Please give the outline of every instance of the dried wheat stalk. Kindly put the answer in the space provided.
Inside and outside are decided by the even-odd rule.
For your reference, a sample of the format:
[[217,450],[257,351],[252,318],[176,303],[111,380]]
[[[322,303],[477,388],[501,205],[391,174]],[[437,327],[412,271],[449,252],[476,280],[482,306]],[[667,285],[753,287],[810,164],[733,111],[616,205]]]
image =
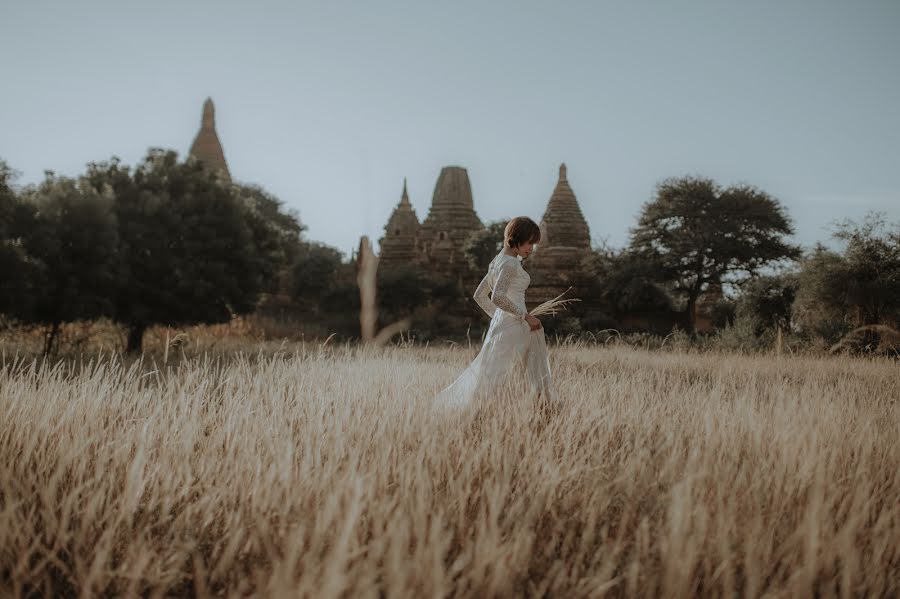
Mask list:
[[374,253],[371,243],[367,236],[363,236],[360,243],[359,264],[359,271],[357,275],[357,282],[360,289],[361,304],[360,313],[361,337],[363,343],[379,346],[384,345],[395,335],[401,333],[409,328],[411,324],[410,319],[403,319],[386,326],[376,334],[377,314],[376,292],[377,288],[377,271],[379,259]]
[[529,314],[536,317],[548,315],[553,316],[559,312],[568,308],[569,303],[581,301],[582,300],[576,298],[560,299],[573,288],[569,287],[568,289],[554,298],[543,303],[531,310]]

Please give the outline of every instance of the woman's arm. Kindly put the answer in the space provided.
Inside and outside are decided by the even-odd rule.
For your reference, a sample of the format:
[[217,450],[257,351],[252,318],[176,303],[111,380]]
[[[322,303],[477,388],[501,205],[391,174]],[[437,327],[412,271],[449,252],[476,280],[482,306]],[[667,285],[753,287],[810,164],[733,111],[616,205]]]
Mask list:
[[508,296],[509,285],[514,279],[518,265],[517,261],[513,260],[507,260],[499,269],[491,298],[492,303],[498,308],[523,319],[527,316],[527,312],[518,307]]
[[489,270],[476,289],[473,297],[478,305],[482,308],[487,315],[492,318],[497,306],[492,303],[489,296],[490,286],[491,271]]

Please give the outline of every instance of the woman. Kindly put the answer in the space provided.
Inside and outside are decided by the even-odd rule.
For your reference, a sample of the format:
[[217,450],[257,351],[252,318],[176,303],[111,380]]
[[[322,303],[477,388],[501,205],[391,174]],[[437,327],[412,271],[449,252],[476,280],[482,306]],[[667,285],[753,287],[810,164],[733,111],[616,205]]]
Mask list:
[[482,348],[474,360],[454,382],[439,393],[435,400],[441,406],[465,406],[479,400],[489,399],[505,386],[509,385],[536,400],[551,401],[555,399],[543,329],[538,318],[528,313],[525,302],[525,292],[531,279],[519,262],[530,255],[534,244],[540,241],[540,229],[534,221],[526,217],[516,217],[507,224],[504,234],[503,250],[491,261],[487,273],[475,291],[474,298],[491,320]]

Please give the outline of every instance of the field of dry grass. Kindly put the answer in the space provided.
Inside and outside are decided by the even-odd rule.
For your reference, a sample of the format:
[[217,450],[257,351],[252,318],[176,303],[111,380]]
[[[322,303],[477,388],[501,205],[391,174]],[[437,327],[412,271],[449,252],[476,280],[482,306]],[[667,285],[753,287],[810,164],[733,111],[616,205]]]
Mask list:
[[428,400],[472,359],[475,349],[293,347],[291,352],[246,358],[190,359],[159,370],[145,364],[87,363],[56,367],[7,362],[0,372],[0,587],[3,595],[411,597],[788,596],[897,596],[900,590],[900,374],[896,362],[814,358],[647,352],[626,348],[559,347],[551,355],[563,404],[548,422],[510,396],[482,409],[447,415],[433,411]]

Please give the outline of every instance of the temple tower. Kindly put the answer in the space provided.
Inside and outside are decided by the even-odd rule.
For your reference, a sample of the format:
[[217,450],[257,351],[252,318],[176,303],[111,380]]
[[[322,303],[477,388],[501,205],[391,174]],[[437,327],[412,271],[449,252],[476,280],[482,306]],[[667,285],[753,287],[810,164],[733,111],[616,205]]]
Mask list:
[[209,168],[220,173],[225,180],[230,182],[231,178],[220,142],[215,127],[215,111],[213,101],[208,97],[204,103],[201,127],[195,138],[190,150],[189,155],[201,161]]
[[404,180],[403,189],[401,199],[393,211],[385,228],[385,235],[379,240],[381,264],[388,266],[411,263],[417,259],[418,255],[416,245],[420,224],[416,214],[410,203],[407,190],[406,178]]
[[442,169],[436,184],[429,213],[419,230],[418,248],[423,258],[433,265],[444,268],[449,272],[460,274],[467,272],[468,265],[462,251],[462,246],[471,233],[484,227],[474,209],[471,187],[466,169],[456,166],[449,166]]
[[[526,268],[532,276],[531,284],[526,295],[527,302],[536,304],[548,300],[565,291],[569,286],[574,287],[572,297],[580,297],[586,300],[582,263],[590,250],[590,236],[588,227],[567,178],[567,168],[563,163],[559,169],[559,178],[540,223],[541,240],[534,254],[528,259]],[[581,310],[588,307],[585,300],[572,310]]]
[[564,163],[559,167],[559,179],[549,201],[541,222],[541,240],[535,256],[536,267],[553,270],[575,268],[580,262],[585,253],[591,248],[589,228],[567,179],[567,169]]

